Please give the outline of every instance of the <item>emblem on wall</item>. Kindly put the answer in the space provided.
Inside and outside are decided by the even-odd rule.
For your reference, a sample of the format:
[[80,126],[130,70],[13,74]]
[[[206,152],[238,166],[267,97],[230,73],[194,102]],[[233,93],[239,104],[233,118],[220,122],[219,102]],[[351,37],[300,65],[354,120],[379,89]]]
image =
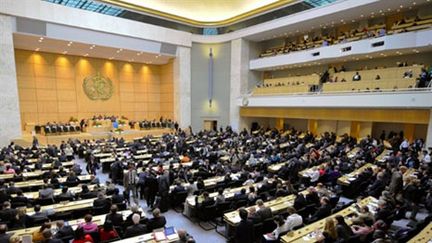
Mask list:
[[102,76],[99,72],[98,74],[92,76],[86,77],[83,81],[83,89],[88,98],[92,100],[108,100],[112,97],[113,91],[113,84],[111,80],[107,77]]

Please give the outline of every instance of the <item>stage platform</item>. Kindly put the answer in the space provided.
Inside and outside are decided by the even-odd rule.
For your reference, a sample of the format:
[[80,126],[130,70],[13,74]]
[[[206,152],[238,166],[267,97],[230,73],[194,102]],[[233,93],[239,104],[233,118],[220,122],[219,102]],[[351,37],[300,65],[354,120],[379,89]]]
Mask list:
[[[59,145],[62,141],[66,141],[69,139],[87,140],[100,139],[106,139],[114,137],[120,138],[124,138],[126,141],[130,141],[136,138],[140,138],[148,135],[159,136],[163,134],[170,133],[174,131],[173,129],[151,129],[147,130],[127,130],[122,132],[121,134],[109,132],[76,133],[72,134],[58,135],[52,135],[48,136],[37,134],[36,136],[38,139],[40,144],[44,145],[51,144]],[[33,137],[29,134],[24,134],[21,138],[15,139],[12,141],[19,145],[25,147],[31,146]]]

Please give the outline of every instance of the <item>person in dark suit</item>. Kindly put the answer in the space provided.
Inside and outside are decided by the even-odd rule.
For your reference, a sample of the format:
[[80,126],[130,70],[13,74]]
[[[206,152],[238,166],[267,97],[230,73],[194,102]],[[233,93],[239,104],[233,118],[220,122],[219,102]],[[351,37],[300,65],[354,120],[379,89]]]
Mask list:
[[165,217],[160,215],[160,211],[157,207],[156,209],[154,209],[152,213],[153,213],[153,218],[149,219],[147,225],[149,231],[153,231],[155,229],[161,228],[165,226],[166,225],[166,221]]
[[115,188],[113,192],[113,194],[111,198],[113,204],[120,204],[125,202],[125,200],[124,196],[119,193],[119,189],[117,188]]
[[306,200],[308,205],[311,204],[320,205],[320,199],[317,192],[316,191],[314,187],[310,187],[307,189],[308,193],[306,196]]
[[3,208],[4,209],[0,210],[0,218],[2,222],[6,222],[8,223],[8,227],[13,227],[13,226],[15,223],[16,216],[17,214],[17,210],[11,208],[11,204],[9,201],[5,201],[3,204]]
[[52,233],[50,229],[45,229],[42,233],[43,236],[45,240],[44,242],[47,243],[63,243],[63,241],[59,239],[55,238],[54,239]]
[[384,174],[381,172],[377,174],[377,178],[369,187],[367,191],[368,191],[368,195],[371,196],[378,198],[381,194],[383,190],[384,190],[386,185],[384,179]]
[[106,215],[105,221],[111,221],[114,226],[120,226],[124,223],[122,214],[117,213],[118,209],[117,205],[112,205],[110,211],[110,213]]
[[197,208],[200,209],[205,208],[203,207],[211,206],[215,204],[215,200],[213,198],[209,197],[209,193],[208,192],[204,192],[203,195],[203,201],[200,203],[198,203],[198,197],[195,197],[196,203]]
[[236,229],[234,237],[236,243],[250,243],[254,242],[254,228],[253,223],[249,220],[248,219],[248,212],[244,209],[243,208],[239,210],[239,213],[241,220],[239,224]]
[[[129,215],[127,217],[125,223],[126,221],[126,226],[129,225],[133,225],[133,223],[132,218],[134,214],[138,214],[141,217],[142,214],[137,205],[132,205],[130,208],[130,209],[132,213]],[[141,218],[141,223],[143,220],[143,218]]]
[[186,189],[181,183],[181,181],[176,181],[176,186],[172,189],[171,193],[174,194],[180,192],[186,191]]
[[246,189],[244,188],[242,188],[240,192],[239,192],[234,195],[233,200],[237,201],[242,200],[247,200],[248,198],[247,194],[246,193]]
[[140,224],[140,215],[136,214],[133,214],[132,219],[133,223],[134,224],[126,228],[125,235],[124,237],[127,238],[135,236],[144,234],[148,232],[146,225]]
[[320,201],[321,206],[318,209],[312,216],[310,221],[315,221],[321,219],[330,215],[331,213],[332,208],[330,204],[330,200],[326,197],[322,197]]
[[295,198],[293,207],[297,210],[299,210],[305,207],[306,205],[307,207],[307,202],[305,196],[301,193],[295,192],[294,195],[296,196]]
[[15,203],[21,203],[19,204],[27,205],[29,203],[29,199],[28,198],[24,196],[23,192],[20,190],[19,190],[16,197],[12,198],[12,202]]
[[39,221],[44,219],[48,220],[47,214],[45,212],[41,212],[41,205],[35,205],[34,208],[34,213],[31,217],[31,221],[33,222],[35,221]]
[[99,191],[97,199],[94,200],[93,205],[94,207],[101,208],[109,208],[111,204],[110,202],[101,191],[100,193]]
[[0,242],[3,243],[8,243],[11,236],[11,235],[6,233],[8,229],[6,224],[0,224]]
[[56,234],[55,233],[54,238],[59,239],[65,238],[68,237],[72,237],[74,236],[74,232],[71,226],[65,225],[64,221],[62,220],[58,220],[56,223],[58,230]]
[[270,208],[265,206],[263,201],[260,199],[259,198],[256,202],[256,203],[258,207],[257,214],[261,219],[261,221],[265,221],[265,220],[273,217],[273,214]]

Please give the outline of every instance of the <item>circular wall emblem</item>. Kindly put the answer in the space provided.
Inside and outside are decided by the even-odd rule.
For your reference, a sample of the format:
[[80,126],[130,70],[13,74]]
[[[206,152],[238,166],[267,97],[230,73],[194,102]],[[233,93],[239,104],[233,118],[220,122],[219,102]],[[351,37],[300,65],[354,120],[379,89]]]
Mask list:
[[99,73],[93,76],[86,77],[83,82],[83,89],[88,98],[92,100],[109,100],[111,97],[113,93],[113,86],[112,82],[109,78],[105,77],[104,77]]

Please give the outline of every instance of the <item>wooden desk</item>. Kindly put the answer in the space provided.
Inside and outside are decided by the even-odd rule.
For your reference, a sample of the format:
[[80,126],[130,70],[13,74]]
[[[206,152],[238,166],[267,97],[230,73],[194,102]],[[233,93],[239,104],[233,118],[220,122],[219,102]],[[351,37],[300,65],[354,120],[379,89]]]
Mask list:
[[[261,186],[263,182],[261,181],[262,182],[255,183],[251,185],[247,185],[234,188],[226,188],[223,193],[223,194],[225,197],[225,199],[229,199],[233,197],[234,197],[235,194],[239,192],[243,189],[245,189],[247,194],[249,192],[249,188],[250,186],[254,186],[257,189]],[[190,208],[194,208],[195,206],[195,197],[197,196],[187,197],[186,202]],[[209,194],[209,197],[211,197],[216,200],[216,196],[218,195],[218,192],[214,192]],[[200,196],[199,195],[198,201],[200,202],[202,201],[202,197]],[[285,181],[281,179],[278,180],[282,183],[285,183]],[[272,183],[273,179],[268,179],[269,183]]]
[[[264,205],[272,210],[273,214],[278,214],[281,212],[285,211],[288,207],[292,207],[294,203],[295,197],[296,196],[292,194],[287,196],[281,197],[265,202]],[[225,222],[226,222],[227,226],[231,226],[235,227],[236,226],[240,223],[241,219],[240,218],[238,208],[237,210],[226,213],[225,213],[223,217]],[[306,190],[299,192],[305,195],[309,192]],[[245,209],[248,210],[250,209],[248,208],[255,207],[258,209],[256,205],[248,207]]]
[[429,242],[432,238],[432,222],[430,222],[423,230],[407,242],[410,243],[424,243]]
[[[45,185],[45,184],[43,180],[30,180],[28,181],[24,181],[15,183],[15,186],[19,188],[34,187]],[[90,181],[91,179],[91,175],[81,175],[77,177],[82,181]],[[60,179],[59,177],[59,182],[62,183],[66,182],[67,177],[61,177]]]
[[[37,227],[33,227],[11,231],[7,233],[10,234],[15,235],[21,237],[25,235],[32,235],[32,233],[40,229],[40,226],[35,226]],[[101,215],[93,216],[92,219],[93,222],[99,225],[101,225],[105,222],[105,218],[107,214],[105,214]],[[75,230],[78,226],[80,223],[84,222],[84,221],[83,217],[82,219],[72,220],[68,221],[69,225]],[[121,213],[124,219],[126,219],[132,212],[129,210],[126,210],[118,212]],[[56,221],[55,221],[53,222],[52,223],[52,228],[56,228],[56,224],[55,226]],[[142,211],[142,216],[145,216],[145,212]]]
[[[316,238],[310,234],[314,233],[318,229],[322,230],[325,224],[326,218],[325,218],[311,224],[305,226],[297,230],[291,231],[285,235],[281,237],[281,242],[287,243],[294,242],[298,243],[303,242],[317,242]],[[340,215],[344,217],[348,225],[351,225],[352,223],[351,219],[347,217],[349,215],[353,213],[357,213],[357,208],[353,205],[349,206],[351,207],[346,208],[341,211],[328,217],[333,217],[337,215]],[[359,203],[359,207],[368,205],[373,209],[377,208],[377,204],[378,200],[372,197],[368,197],[364,199]],[[375,210],[370,210],[373,211]]]
[[159,242],[166,243],[177,242],[179,239],[179,237],[176,230],[175,234],[169,236],[166,240],[160,241],[156,241],[154,238],[154,237],[153,233],[149,233],[142,235],[124,239],[117,241],[113,241],[116,243],[138,243],[145,242],[154,243]]
[[288,161],[284,161],[286,162],[282,162],[268,166],[267,170],[272,173],[276,173],[284,166],[288,163],[290,162]]
[[[90,199],[86,199],[74,201],[71,201],[63,203],[58,203],[50,205],[43,206],[41,207],[41,211],[52,211],[56,213],[60,212],[64,212],[71,211],[78,209],[90,208],[93,207],[93,203],[96,198],[92,198]],[[31,216],[32,215],[34,214],[34,208],[27,208],[27,215]],[[108,199],[112,196],[107,196]]]
[[376,161],[381,162],[382,162],[382,163],[386,161],[386,158],[385,157],[389,155],[392,150],[387,149],[383,149],[385,150],[379,155],[375,158]]
[[[39,191],[35,192],[28,192],[22,194],[29,199],[38,199],[39,197]],[[74,194],[80,193],[82,191],[82,187],[81,186],[78,186],[74,187],[68,188],[68,191]],[[59,188],[54,190],[54,196],[56,196],[60,194],[62,189]],[[92,191],[96,186],[97,185],[88,185],[89,190]],[[15,194],[11,196],[14,197],[16,197],[16,194]]]
[[351,182],[356,180],[358,175],[368,168],[372,168],[376,165],[373,165],[369,163],[366,164],[354,171],[348,174],[341,176],[343,177],[338,178],[337,183],[341,185],[348,186],[352,183]]

